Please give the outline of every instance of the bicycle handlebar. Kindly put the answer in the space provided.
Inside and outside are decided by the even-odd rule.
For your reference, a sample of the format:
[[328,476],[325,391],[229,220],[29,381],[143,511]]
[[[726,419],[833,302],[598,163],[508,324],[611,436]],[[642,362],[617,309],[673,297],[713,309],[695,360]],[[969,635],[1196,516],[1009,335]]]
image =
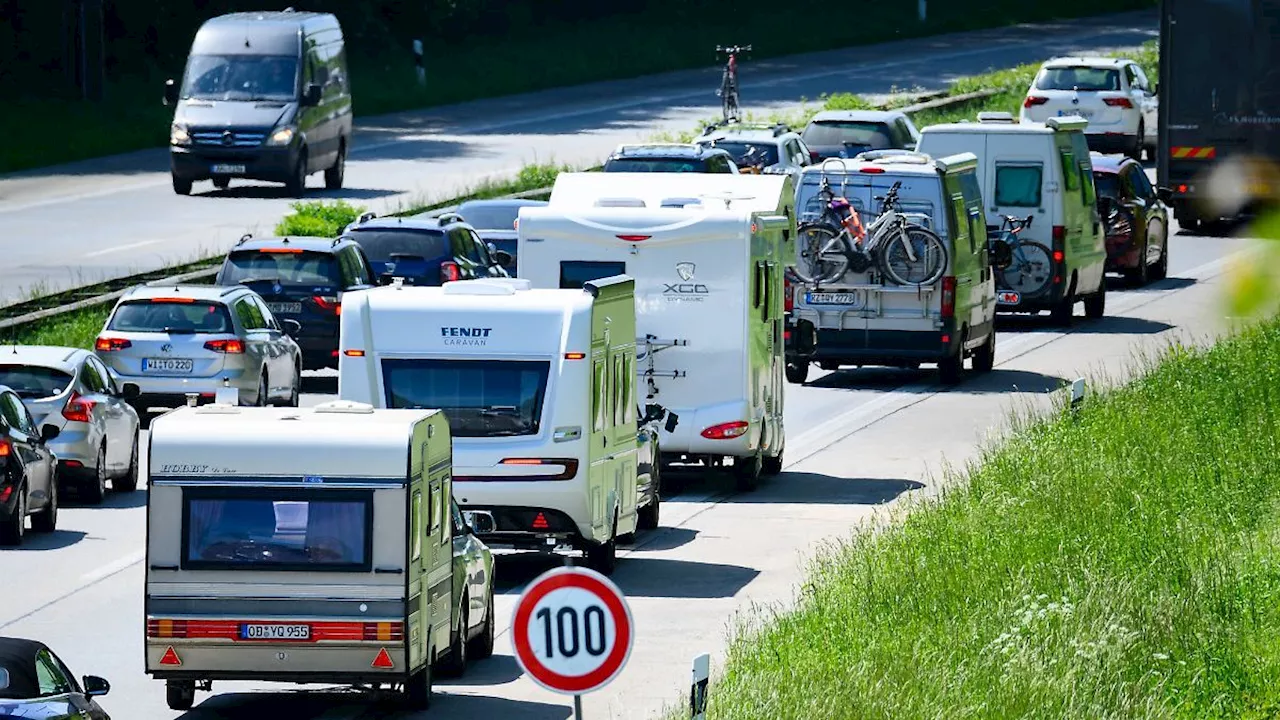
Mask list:
[[749,52],[753,49],[751,45],[739,46],[724,46],[716,45],[716,52],[727,52],[732,54],[736,54],[742,52]]

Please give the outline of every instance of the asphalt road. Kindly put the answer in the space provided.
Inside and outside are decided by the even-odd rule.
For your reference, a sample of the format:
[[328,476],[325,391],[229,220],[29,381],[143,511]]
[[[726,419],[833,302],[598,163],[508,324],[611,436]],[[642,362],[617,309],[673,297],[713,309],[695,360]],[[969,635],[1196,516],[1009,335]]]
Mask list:
[[[708,69],[578,87],[363,120],[355,137],[344,191],[326,192],[318,175],[311,178],[313,198],[344,198],[380,212],[423,198],[444,200],[485,177],[508,176],[527,163],[553,161],[585,166],[600,162],[618,143],[644,139],[655,131],[686,130],[720,111],[716,96],[721,69]],[[0,239],[0,303],[14,302],[32,288],[57,289],[157,268],[226,250],[245,232],[270,233],[291,202],[276,185],[237,183],[223,193],[202,182],[191,197],[175,196],[170,187],[166,152],[154,150],[0,177],[0,222],[7,230]],[[799,108],[801,100],[832,92],[885,93],[894,88],[940,89],[952,78],[1070,53],[1134,46],[1157,35],[1155,13],[1139,13],[1096,19],[951,35],[741,64],[742,103],[748,111]]]

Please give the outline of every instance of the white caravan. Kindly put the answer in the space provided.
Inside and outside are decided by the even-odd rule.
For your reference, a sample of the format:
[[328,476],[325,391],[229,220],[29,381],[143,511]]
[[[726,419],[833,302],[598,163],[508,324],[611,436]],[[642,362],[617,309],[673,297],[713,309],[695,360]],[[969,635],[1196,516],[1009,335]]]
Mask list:
[[[780,473],[785,439],[783,421],[783,273],[794,261],[793,216],[773,212],[780,200],[759,197],[672,206],[653,188],[640,188],[638,196],[625,197],[625,184],[617,188],[582,186],[580,178],[561,175],[549,206],[521,208],[518,224],[520,275],[540,287],[576,288],[596,278],[623,273],[635,278],[640,375],[648,398],[681,417],[678,428],[661,434],[662,456],[669,461],[697,461],[716,467],[731,458],[740,489],[754,489],[762,473]],[[701,175],[713,193],[725,176]],[[699,192],[696,182],[673,190],[690,197]],[[584,194],[574,197],[561,186],[562,180]],[[592,192],[610,206],[593,208]],[[775,181],[780,175],[754,178]]]
[[657,492],[646,492],[651,474],[639,461],[637,418],[634,295],[631,277],[597,279],[576,290],[536,290],[524,279],[498,278],[451,282],[439,287],[405,287],[398,284],[345,295],[340,334],[339,397],[380,407],[441,409],[448,418],[454,443],[454,492],[461,509],[493,517],[493,530],[481,536],[490,547],[553,550],[564,547],[585,551],[589,564],[604,573],[613,572],[617,538],[657,522]]
[[775,175],[691,173],[618,173],[581,172],[559,174],[548,202],[552,206],[564,208],[585,207],[681,207],[693,204],[719,202],[723,208],[723,200],[732,199],[735,208],[744,208],[781,215],[794,220],[796,185],[792,176],[784,174]]

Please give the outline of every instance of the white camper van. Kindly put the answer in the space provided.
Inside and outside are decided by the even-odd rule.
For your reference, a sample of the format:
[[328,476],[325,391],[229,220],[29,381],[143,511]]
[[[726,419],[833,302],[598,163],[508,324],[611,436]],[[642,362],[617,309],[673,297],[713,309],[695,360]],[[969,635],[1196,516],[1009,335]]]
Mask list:
[[622,207],[681,207],[694,204],[721,201],[732,198],[735,207],[781,215],[794,221],[796,186],[794,178],[786,174],[773,175],[692,173],[616,173],[581,172],[559,174],[549,200],[550,205],[563,208]]
[[147,511],[145,598],[145,670],[167,684],[167,704],[177,711],[191,708],[197,686],[208,691],[215,680],[246,680],[400,687],[410,707],[425,708],[430,702],[433,663],[449,649],[452,627],[453,535],[450,517],[451,465],[449,425],[439,411],[378,409],[337,400],[315,408],[244,408],[221,404],[180,408],[153,421],[148,442],[149,492]]
[[630,277],[609,277],[585,284],[575,291],[534,290],[525,279],[496,278],[453,282],[439,287],[389,286],[345,295],[340,340],[339,397],[383,407],[440,408],[448,418],[454,440],[455,494],[462,510],[492,515],[494,528],[481,536],[490,547],[554,550],[565,546],[586,552],[590,566],[609,574],[615,565],[617,537],[634,534],[638,526],[656,524],[658,496],[648,472],[640,474],[637,423],[634,284]]
[[[680,196],[664,196],[662,186],[640,187],[629,197],[625,183],[616,188],[582,184],[580,173],[560,175],[549,206],[521,209],[518,227],[520,275],[541,287],[575,288],[596,278],[623,273],[635,278],[640,377],[647,397],[681,417],[678,427],[661,435],[662,456],[669,461],[700,461],[716,467],[731,458],[741,489],[755,489],[761,473],[774,474],[781,471],[785,438],[783,422],[783,272],[794,261],[793,214],[778,214],[775,208],[795,202],[751,192],[736,200],[723,196],[678,205],[672,198],[698,196],[697,183],[670,189]],[[702,176],[713,194],[723,179],[781,180],[782,176]],[[774,190],[790,189],[790,179],[773,185]]]

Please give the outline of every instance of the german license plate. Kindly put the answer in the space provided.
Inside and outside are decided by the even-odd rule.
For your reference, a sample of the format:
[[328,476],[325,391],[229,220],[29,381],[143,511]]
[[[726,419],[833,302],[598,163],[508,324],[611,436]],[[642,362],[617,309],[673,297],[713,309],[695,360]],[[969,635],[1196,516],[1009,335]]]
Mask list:
[[997,300],[998,304],[1009,305],[1017,305],[1020,301],[1020,294],[1012,291],[1000,291],[997,296]]
[[214,164],[211,168],[212,174],[227,175],[244,174],[246,171],[246,166],[242,164]]
[[1093,117],[1094,113],[1092,110],[1081,109],[1079,108],[1075,108],[1070,110],[1059,110],[1057,115],[1061,117],[1066,116],[1079,116],[1088,119]]
[[306,624],[241,624],[240,639],[249,640],[271,640],[302,641],[311,640],[310,626]]
[[805,302],[808,304],[823,305],[841,305],[845,306],[860,307],[863,303],[862,294],[850,292],[834,293],[814,292],[805,294]]
[[188,373],[192,371],[194,362],[190,359],[158,358],[144,358],[142,368],[144,372],[163,372]]
[[301,314],[301,302],[285,302],[283,303],[268,303],[268,307],[272,313],[277,315],[284,314]]

